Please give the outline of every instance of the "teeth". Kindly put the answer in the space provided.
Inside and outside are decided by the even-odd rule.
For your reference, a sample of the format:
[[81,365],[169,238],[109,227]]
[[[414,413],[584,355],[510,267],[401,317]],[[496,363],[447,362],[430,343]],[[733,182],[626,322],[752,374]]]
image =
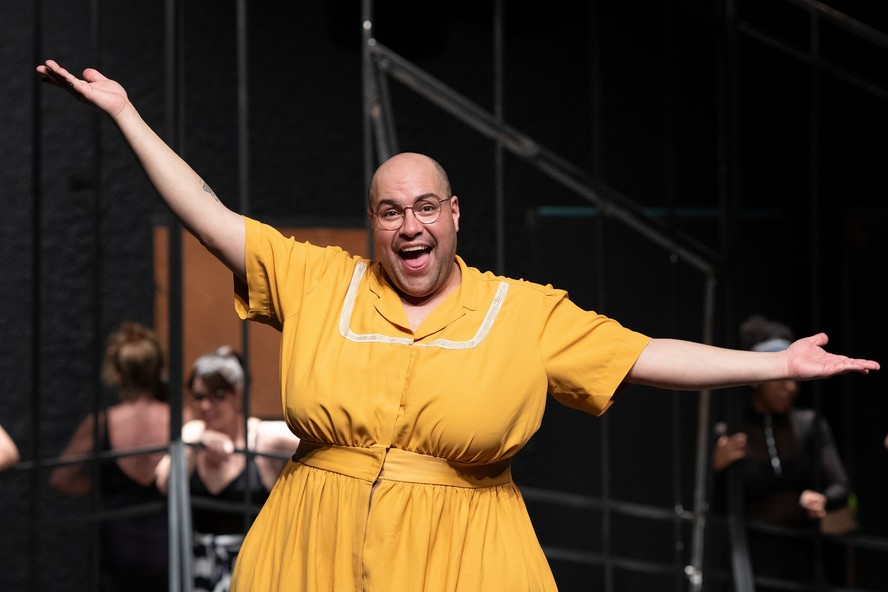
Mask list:
[[410,247],[402,249],[404,253],[405,252],[412,252],[425,250],[426,247],[418,246],[414,246],[416,247]]

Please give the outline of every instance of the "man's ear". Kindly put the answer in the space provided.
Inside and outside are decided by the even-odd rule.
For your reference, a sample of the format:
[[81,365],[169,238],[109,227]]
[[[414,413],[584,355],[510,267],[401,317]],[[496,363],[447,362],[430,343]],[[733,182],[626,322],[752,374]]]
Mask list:
[[458,197],[454,195],[451,199],[451,215],[452,213],[455,228],[458,232],[459,228],[459,214],[460,216],[459,207],[459,202]]

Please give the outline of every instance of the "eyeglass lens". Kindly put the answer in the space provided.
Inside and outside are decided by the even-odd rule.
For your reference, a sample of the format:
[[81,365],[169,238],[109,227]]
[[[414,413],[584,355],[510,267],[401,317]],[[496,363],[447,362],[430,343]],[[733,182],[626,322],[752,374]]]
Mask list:
[[383,227],[390,230],[394,230],[401,227],[408,209],[412,210],[415,217],[423,224],[430,224],[436,221],[440,214],[442,208],[441,204],[449,198],[441,199],[427,197],[416,200],[412,206],[403,207],[396,204],[385,204],[379,208],[375,214]]
[[217,402],[225,399],[228,393],[222,389],[217,390],[209,393],[201,391],[196,391],[192,393],[192,395],[195,401],[200,402],[206,399]]

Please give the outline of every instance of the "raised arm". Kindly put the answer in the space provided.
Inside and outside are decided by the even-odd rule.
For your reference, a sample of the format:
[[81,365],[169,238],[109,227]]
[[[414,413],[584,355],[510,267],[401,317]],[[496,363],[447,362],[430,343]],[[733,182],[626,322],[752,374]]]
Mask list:
[[728,349],[687,341],[671,339],[652,339],[627,375],[626,382],[676,390],[700,390],[736,386],[780,379],[809,380],[820,379],[851,372],[867,373],[871,370],[880,370],[878,362],[828,353],[822,348],[829,341],[826,334],[820,333],[795,341],[788,349],[778,352],[758,352]]
[[227,208],[197,173],[168,146],[146,123],[129,100],[123,86],[91,68],[85,69],[81,80],[50,59],[36,68],[46,82],[64,89],[86,104],[108,115],[120,130],[166,205],[187,229],[239,278],[245,279],[244,248],[246,244],[243,217]]

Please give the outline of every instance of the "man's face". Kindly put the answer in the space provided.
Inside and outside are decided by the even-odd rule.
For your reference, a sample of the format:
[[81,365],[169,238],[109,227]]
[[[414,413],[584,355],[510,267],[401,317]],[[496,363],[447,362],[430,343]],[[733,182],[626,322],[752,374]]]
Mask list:
[[[403,154],[392,158],[381,166],[374,179],[371,195],[370,214],[373,230],[375,254],[392,282],[406,299],[419,303],[431,297],[448,284],[454,270],[459,214],[458,198],[449,195],[446,183],[430,160],[418,154]],[[394,205],[405,209],[402,225],[397,229],[389,231],[381,227],[374,213],[385,205]],[[425,224],[418,220],[411,209],[419,198],[442,201],[439,217],[433,223]]]

